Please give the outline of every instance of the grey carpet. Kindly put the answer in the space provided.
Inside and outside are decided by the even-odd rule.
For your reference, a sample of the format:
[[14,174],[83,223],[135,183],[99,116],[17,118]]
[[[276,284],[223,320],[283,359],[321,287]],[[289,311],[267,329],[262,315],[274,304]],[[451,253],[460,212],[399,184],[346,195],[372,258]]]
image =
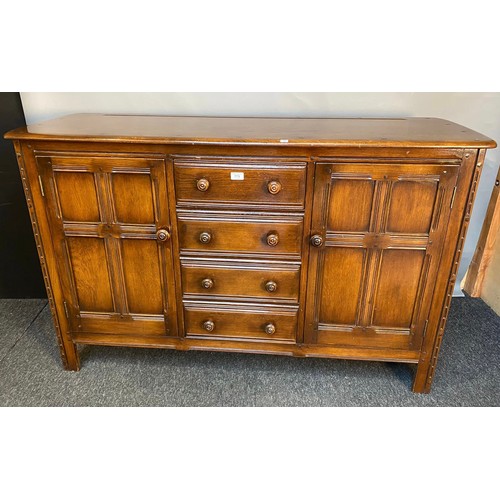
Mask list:
[[30,300],[0,300],[0,406],[500,406],[500,318],[479,299],[454,298],[432,390],[429,395],[412,394],[411,387],[414,366],[402,364],[320,359],[298,359],[278,356],[204,352],[179,352],[168,350],[139,349],[85,346],[81,347],[82,369],[78,373],[62,371],[49,310],[45,302]]
[[23,336],[28,328],[36,319],[46,304],[47,300],[37,299],[28,299],[24,300],[12,299],[2,299],[0,302],[0,362],[16,344],[19,339]]

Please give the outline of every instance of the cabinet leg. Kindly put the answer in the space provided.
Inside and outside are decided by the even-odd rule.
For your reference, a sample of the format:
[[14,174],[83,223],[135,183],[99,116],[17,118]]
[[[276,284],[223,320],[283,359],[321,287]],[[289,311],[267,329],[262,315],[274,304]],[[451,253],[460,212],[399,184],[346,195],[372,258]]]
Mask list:
[[62,338],[58,334],[58,342],[60,350],[61,359],[64,369],[68,371],[79,371],[80,367],[80,360],[76,345],[71,340]]
[[70,345],[65,346],[66,355],[65,359],[63,358],[64,369],[70,371],[80,371],[80,360],[76,345],[77,344],[71,343],[67,343]]
[[417,370],[415,376],[412,390],[416,393],[429,393],[431,388],[433,374],[429,375],[430,369],[430,361],[420,361],[417,366]]
[[60,317],[58,315],[53,300],[51,300],[50,290],[48,287],[49,303],[51,307],[51,311],[54,324],[57,341],[59,347],[62,364],[64,369],[70,371],[79,371],[80,367],[80,358],[77,349],[77,345],[73,342],[68,334],[63,333],[63,328],[67,328],[63,322],[63,327],[61,327]]

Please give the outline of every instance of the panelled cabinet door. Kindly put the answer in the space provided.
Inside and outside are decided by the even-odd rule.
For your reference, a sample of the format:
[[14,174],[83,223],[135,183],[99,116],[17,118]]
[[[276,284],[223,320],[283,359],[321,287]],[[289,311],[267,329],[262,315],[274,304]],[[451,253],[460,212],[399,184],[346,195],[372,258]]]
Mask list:
[[456,183],[458,170],[457,165],[429,164],[318,163],[316,167],[306,315],[306,342],[342,347],[390,348],[419,351],[424,334]]
[[72,332],[160,335],[176,335],[174,285],[165,165],[164,159],[127,156],[65,156],[61,154],[37,156],[37,161],[43,193],[47,200],[47,208],[69,318]]

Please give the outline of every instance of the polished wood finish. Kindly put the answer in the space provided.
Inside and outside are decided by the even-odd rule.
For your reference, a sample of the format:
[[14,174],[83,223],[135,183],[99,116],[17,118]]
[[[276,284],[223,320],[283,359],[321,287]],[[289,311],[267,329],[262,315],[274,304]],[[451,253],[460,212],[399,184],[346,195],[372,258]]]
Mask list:
[[[442,164],[389,164],[374,162],[372,163],[317,163],[314,192],[318,210],[313,210],[312,231],[318,234],[324,242],[318,247],[313,236],[309,268],[309,285],[306,318],[309,335],[305,342],[336,345],[365,345],[419,350],[431,301],[432,288],[438,268],[454,189],[459,166]],[[346,211],[347,200],[357,200],[356,210]]]
[[245,339],[264,340],[268,342],[295,342],[295,336],[297,325],[297,306],[287,308],[283,306],[270,308],[256,305],[251,306],[238,304],[209,303],[205,302],[193,303],[185,300],[186,334],[187,338],[204,337],[214,338],[218,337],[236,339]]
[[277,162],[272,159],[265,160],[245,159],[226,159],[222,161],[211,158],[183,160],[175,160],[175,179],[177,207],[205,206],[209,208],[242,208],[246,210],[252,205],[261,210],[265,208],[272,210],[300,210],[304,208],[304,203],[306,168],[306,163]]
[[49,304],[52,316],[63,367],[67,370],[80,370],[80,359],[77,351],[77,347],[70,333],[68,318],[63,298],[63,291],[58,276],[53,242],[50,237],[50,228],[44,208],[44,195],[41,190],[41,184],[36,183],[37,173],[33,155],[23,153],[26,149],[31,153],[29,146],[22,147],[20,141],[14,141],[14,145],[32,226],[47,294]]
[[[67,157],[62,155],[41,153],[35,155],[39,176],[39,184],[44,193],[47,216],[50,220],[60,279],[66,290],[64,300],[72,330],[113,332],[120,325],[126,326],[127,331],[141,333],[146,330],[141,323],[154,324],[157,332],[159,323],[164,322],[164,334],[176,334],[174,311],[170,304],[175,296],[174,281],[172,277],[172,254],[170,242],[168,200],[166,187],[164,159],[123,156],[115,157],[89,156]],[[83,188],[80,193],[80,182]]]
[[417,363],[414,391],[428,393],[433,379],[457,269],[486,148],[496,145],[490,139],[453,123],[434,119],[369,120],[323,119],[236,119],[76,115],[7,133],[14,141],[64,366],[75,371],[79,366],[77,343],[186,349],[203,349]]
[[190,259],[181,259],[183,293],[185,297],[204,296],[223,298],[227,300],[238,299],[246,297],[266,302],[279,300],[298,302],[299,295],[300,265],[291,263],[254,263],[242,260],[202,261]]
[[455,123],[435,118],[292,118],[177,117],[153,116],[132,116],[97,114],[75,114],[17,129],[5,135],[10,139],[103,142],[158,144],[183,144],[254,145],[258,144],[286,146],[295,145],[348,146],[361,147],[365,146],[412,147],[465,147],[486,148],[494,146],[495,142],[483,135]]
[[224,212],[217,212],[178,211],[179,242],[181,250],[181,255],[210,255],[233,254],[237,251],[240,255],[274,257],[287,257],[300,259],[302,243],[303,219],[302,215],[286,216],[277,215],[267,216],[261,215],[255,216],[248,213],[234,214],[228,214]]
[[462,174],[458,177],[453,205],[454,210],[450,213],[447,232],[447,239],[440,262],[440,271],[436,278],[432,307],[429,316],[425,335],[421,346],[420,357],[413,386],[414,392],[429,392],[431,387],[447,320],[461,256],[463,248],[474,201],[486,151],[482,150],[465,149],[461,168]]
[[484,221],[475,252],[466,275],[463,290],[473,297],[480,297],[481,295],[484,278],[494,254],[495,243],[500,232],[500,168],[499,168]]

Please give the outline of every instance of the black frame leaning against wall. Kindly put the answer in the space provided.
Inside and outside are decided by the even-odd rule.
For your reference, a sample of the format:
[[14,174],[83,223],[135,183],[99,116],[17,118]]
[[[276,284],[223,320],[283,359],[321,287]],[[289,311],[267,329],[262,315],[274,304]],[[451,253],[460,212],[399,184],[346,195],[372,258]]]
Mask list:
[[39,298],[46,297],[44,285],[30,221],[15,153],[12,142],[3,139],[3,133],[26,124],[19,92],[0,92],[0,298]]

